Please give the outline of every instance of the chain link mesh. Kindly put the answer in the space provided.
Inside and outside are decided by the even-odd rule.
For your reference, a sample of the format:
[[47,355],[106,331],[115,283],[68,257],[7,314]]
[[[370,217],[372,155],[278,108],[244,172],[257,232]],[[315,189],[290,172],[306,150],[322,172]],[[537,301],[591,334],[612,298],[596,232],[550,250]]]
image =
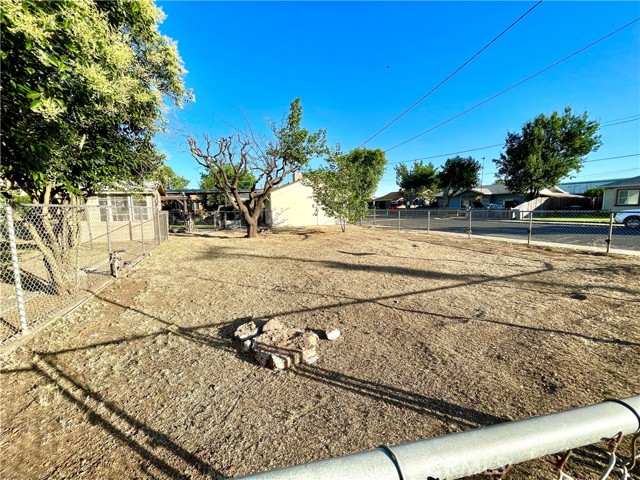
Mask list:
[[627,227],[614,221],[614,213],[599,211],[567,210],[529,210],[531,211],[496,209],[399,209],[395,210],[371,210],[366,219],[366,224],[376,227],[443,232],[477,236],[510,238],[538,244],[560,244],[591,248],[602,251],[640,251],[640,229]]
[[166,212],[159,212],[151,207],[130,207],[128,212],[117,211],[108,206],[25,205],[0,206],[0,343],[8,340],[45,319],[63,312],[89,293],[100,287],[111,278],[110,257],[115,251],[121,260],[121,266],[126,269],[168,238],[168,220]]

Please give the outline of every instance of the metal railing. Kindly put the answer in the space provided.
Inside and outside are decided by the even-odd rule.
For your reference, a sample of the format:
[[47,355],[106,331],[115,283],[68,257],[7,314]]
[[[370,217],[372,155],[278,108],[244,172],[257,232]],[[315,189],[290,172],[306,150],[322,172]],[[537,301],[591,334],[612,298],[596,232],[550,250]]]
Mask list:
[[365,221],[365,225],[400,230],[418,230],[428,232],[443,232],[471,236],[498,237],[520,240],[530,244],[559,244],[590,248],[608,252],[613,250],[620,251],[640,251],[640,229],[629,228],[622,224],[615,223],[613,212],[564,210],[559,211],[480,209],[409,209],[385,210],[371,209]]
[[[457,479],[486,472],[493,478],[501,478],[511,465],[608,440],[610,444],[608,463],[600,479],[615,478],[610,475],[615,471],[617,478],[631,479],[629,472],[636,462],[637,450],[632,447],[631,458],[623,458],[615,453],[623,435],[636,434],[631,444],[637,444],[640,427],[640,394],[621,400],[611,400],[598,404],[558,413],[490,426],[485,428],[466,431],[394,446],[383,446],[378,449],[251,475],[242,478],[257,480],[338,480],[422,480]],[[558,467],[561,479],[572,479],[563,470],[564,462]]]
[[36,324],[71,307],[90,292],[105,284],[117,270],[135,263],[163,241],[168,239],[168,222],[166,214],[149,207],[130,207],[125,213],[108,206],[26,205],[0,205],[0,343],[27,332]]

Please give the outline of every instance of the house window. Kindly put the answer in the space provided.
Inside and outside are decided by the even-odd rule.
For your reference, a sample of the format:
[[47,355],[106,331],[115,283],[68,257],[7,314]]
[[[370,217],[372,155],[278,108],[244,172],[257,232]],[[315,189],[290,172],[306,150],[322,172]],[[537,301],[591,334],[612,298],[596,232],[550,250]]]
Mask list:
[[640,189],[622,189],[617,191],[616,205],[640,205]]
[[149,209],[139,207],[147,207],[146,197],[133,198],[129,196],[108,196],[99,198],[100,214],[100,218],[102,222],[107,222],[107,217],[108,207],[110,207],[111,216],[109,221],[120,222],[128,222],[130,219],[130,213],[133,212],[133,221],[145,221],[149,220]]

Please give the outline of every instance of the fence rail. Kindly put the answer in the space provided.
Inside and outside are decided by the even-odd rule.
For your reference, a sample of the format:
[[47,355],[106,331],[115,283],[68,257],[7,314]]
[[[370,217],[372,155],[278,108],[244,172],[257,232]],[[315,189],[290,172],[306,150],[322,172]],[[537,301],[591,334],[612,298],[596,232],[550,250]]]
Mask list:
[[[598,404],[558,413],[495,425],[489,427],[432,438],[390,447],[384,446],[374,450],[241,477],[248,480],[280,480],[284,479],[333,480],[337,479],[352,480],[420,480],[457,479],[480,473],[493,473],[490,478],[503,478],[508,466],[544,456],[609,440],[618,443],[623,435],[635,433],[635,443],[640,427],[640,395],[618,400],[611,400]],[[635,463],[634,458],[626,459],[617,456],[615,447],[609,450],[609,462],[600,479],[615,478],[610,475],[616,470],[616,478],[632,479],[629,473]],[[564,474],[560,465],[560,479],[572,479]],[[637,452],[633,450],[631,456],[635,456]]]
[[0,344],[26,332],[36,324],[75,304],[85,295],[102,285],[111,277],[113,259],[117,258],[121,268],[133,264],[162,242],[168,239],[168,220],[166,212],[160,212],[150,207],[134,207],[125,215],[108,206],[16,205],[1,205],[0,210]]
[[419,230],[429,232],[434,231],[468,235],[469,239],[473,236],[500,237],[520,240],[528,243],[559,244],[593,248],[607,252],[612,251],[640,251],[640,229],[629,228],[622,224],[615,223],[614,212],[592,211],[557,211],[481,209],[460,210],[456,209],[409,209],[387,210],[372,209],[364,222],[368,226],[401,230]]

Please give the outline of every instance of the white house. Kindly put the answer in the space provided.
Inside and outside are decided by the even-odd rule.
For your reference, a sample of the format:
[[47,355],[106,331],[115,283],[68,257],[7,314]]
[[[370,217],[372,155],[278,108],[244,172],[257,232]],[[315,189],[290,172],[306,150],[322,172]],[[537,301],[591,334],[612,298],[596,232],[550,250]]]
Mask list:
[[302,174],[294,174],[294,180],[287,184],[282,185],[273,189],[270,193],[265,208],[267,211],[267,223],[273,227],[292,227],[334,225],[338,223],[337,219],[326,214],[322,207],[318,205],[314,202],[312,188],[302,183]]

